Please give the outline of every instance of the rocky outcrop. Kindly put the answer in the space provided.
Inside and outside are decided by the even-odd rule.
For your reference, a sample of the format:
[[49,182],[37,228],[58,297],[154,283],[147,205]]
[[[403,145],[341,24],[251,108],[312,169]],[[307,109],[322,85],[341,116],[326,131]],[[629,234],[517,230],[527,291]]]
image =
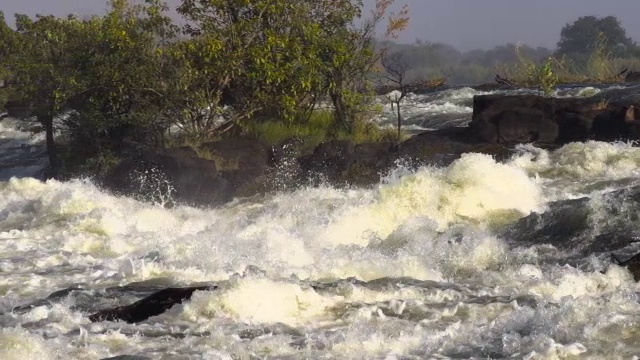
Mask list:
[[476,152],[489,154],[501,159],[506,158],[511,151],[500,144],[490,144],[475,141],[467,128],[452,128],[443,130],[420,133],[399,144],[389,143],[374,143],[356,144],[346,141],[335,141],[324,143],[318,146],[313,153],[299,159],[303,174],[307,177],[320,173],[327,180],[335,184],[368,185],[379,182],[381,176],[391,169],[396,167],[399,161],[412,166],[424,165],[445,166],[459,158],[463,153]]
[[99,181],[108,188],[118,193],[140,196],[144,200],[158,201],[158,197],[170,198],[189,205],[217,205],[225,203],[238,196],[246,196],[267,188],[260,188],[262,178],[270,167],[270,147],[256,140],[237,139],[205,143],[199,153],[189,147],[183,147],[166,150],[147,149],[132,147],[123,154],[123,160]]
[[214,205],[226,202],[233,198],[233,187],[230,180],[221,175],[214,161],[202,158],[192,149],[188,147],[182,147],[168,150],[157,150],[139,149],[131,150],[124,154],[124,159],[101,179],[101,184],[117,193],[138,196],[145,200],[156,201],[158,197],[179,199],[180,202],[193,205],[209,204]]
[[574,141],[599,140],[607,141],[637,139],[640,132],[640,100],[633,95],[633,88],[620,93],[609,92],[586,98],[556,98],[533,95],[483,95],[475,97],[473,115],[470,127],[480,141],[510,145],[519,143],[562,144]]
[[489,154],[500,160],[510,157],[512,145],[524,143],[535,143],[541,146],[557,146],[571,141],[637,139],[640,135],[640,87],[604,91],[589,98],[550,98],[533,95],[484,95],[475,97],[473,117],[470,127],[445,129],[420,133],[401,143],[387,142],[356,144],[350,141],[338,140],[321,143],[311,153],[301,154],[298,150],[302,148],[299,139],[293,139],[273,148],[253,139],[233,139],[207,143],[195,151],[189,147],[161,150],[132,148],[126,151],[121,162],[103,177],[102,184],[108,188],[127,195],[141,195],[142,200],[150,200],[147,194],[190,205],[211,206],[223,204],[237,197],[245,197],[272,191],[325,182],[335,185],[351,185],[364,186],[378,183],[381,177],[401,162],[410,166],[429,165],[446,166],[465,153],[474,152]]
[[173,202],[198,206],[214,206],[223,204],[237,197],[245,197],[281,189],[327,182],[338,186],[347,185],[365,186],[378,183],[381,177],[400,162],[411,166],[428,165],[446,166],[467,152],[478,152],[490,154],[501,159],[508,156],[509,150],[502,145],[477,142],[466,128],[453,128],[418,134],[401,143],[383,142],[356,144],[350,141],[338,140],[321,143],[310,153],[302,155],[290,149],[297,147],[295,138],[276,147],[269,147],[259,141],[247,139],[226,140],[204,144],[197,152],[188,146],[166,150],[147,149],[130,146],[123,154],[123,159],[102,178],[100,184],[117,193],[135,196],[144,201],[151,201],[169,205]]
[[618,78],[623,78],[625,82],[633,82],[635,83],[640,82],[640,71],[628,70],[630,69],[624,69],[618,74]]
[[32,110],[29,104],[25,102],[21,102],[10,100],[4,104],[4,108],[6,112],[9,117],[18,118],[26,118],[30,116]]

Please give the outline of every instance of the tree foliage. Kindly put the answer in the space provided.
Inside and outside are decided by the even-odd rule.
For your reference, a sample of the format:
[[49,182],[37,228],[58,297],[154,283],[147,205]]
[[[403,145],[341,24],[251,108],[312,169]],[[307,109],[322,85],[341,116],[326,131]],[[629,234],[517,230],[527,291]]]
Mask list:
[[636,45],[626,34],[626,30],[621,25],[620,21],[615,16],[609,16],[601,18],[593,16],[584,16],[570,24],[565,25],[561,31],[561,37],[558,46],[557,52],[561,55],[565,55],[582,60],[586,59],[588,55],[594,52],[599,45],[598,43],[604,37],[604,48],[615,56],[625,56],[633,51]]
[[308,119],[318,104],[327,97],[333,102],[336,122],[350,131],[360,113],[366,111],[372,94],[365,92],[369,75],[382,54],[375,46],[376,30],[381,22],[388,21],[385,38],[390,39],[405,26],[408,18],[406,8],[393,15],[388,10],[395,0],[377,0],[375,9],[367,16],[362,15],[362,1],[337,0],[183,0],[177,10],[185,25],[180,29],[167,15],[167,6],[162,0],[110,0],[107,14],[88,18],[16,15],[16,30],[12,29],[0,17],[0,77],[10,79],[8,90],[14,101],[23,102],[29,110],[27,116],[34,116],[45,126],[51,165],[57,168],[55,124],[61,123],[71,144],[89,156],[96,156],[105,151],[117,150],[125,139],[151,144],[165,144],[164,136],[177,127],[189,141],[203,142],[251,122],[278,119],[286,123]]
[[[218,79],[225,79],[217,85],[219,98],[226,92],[232,96],[234,109],[240,108],[243,115],[277,115],[288,121],[301,117],[308,117],[321,96],[328,95],[334,104],[336,121],[350,131],[356,115],[364,101],[361,91],[368,75],[378,60],[378,54],[374,46],[376,26],[388,15],[387,10],[394,0],[378,0],[369,18],[362,19],[362,1],[308,0],[303,1],[275,0],[247,1],[242,0],[185,0],[178,9],[188,22],[186,32],[202,44],[220,44],[208,54],[210,61],[207,66],[213,68],[219,63],[224,65],[215,72]],[[386,36],[391,37],[406,26],[406,9],[395,15],[390,15]],[[204,67],[195,71],[208,72]],[[361,21],[362,25],[356,26],[357,21]]]

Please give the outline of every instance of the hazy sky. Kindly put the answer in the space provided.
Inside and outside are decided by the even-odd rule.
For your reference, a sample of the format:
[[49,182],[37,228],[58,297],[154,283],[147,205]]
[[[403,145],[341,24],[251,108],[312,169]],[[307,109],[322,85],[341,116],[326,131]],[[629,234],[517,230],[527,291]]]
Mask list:
[[[443,42],[453,45],[461,50],[477,48],[489,48],[493,46],[519,42],[533,46],[555,47],[562,27],[567,23],[586,15],[606,16],[611,15],[618,17],[630,37],[640,43],[640,0],[440,0],[397,0],[398,4],[407,3],[411,10],[411,25],[399,38],[404,42],[412,42],[418,38],[433,42]],[[81,15],[102,12],[106,7],[106,0],[0,0],[0,10],[4,11],[8,18],[13,18],[13,13],[19,12],[31,15],[38,13],[60,15],[71,13],[77,13]],[[169,0],[175,5],[180,0]],[[376,0],[364,0],[369,4]]]

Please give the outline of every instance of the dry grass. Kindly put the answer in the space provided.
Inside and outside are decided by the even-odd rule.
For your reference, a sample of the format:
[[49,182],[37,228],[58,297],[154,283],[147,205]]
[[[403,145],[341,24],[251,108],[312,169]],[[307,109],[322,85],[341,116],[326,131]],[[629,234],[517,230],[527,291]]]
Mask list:
[[543,63],[537,63],[525,57],[516,49],[519,60],[517,64],[497,67],[497,72],[517,85],[528,87],[544,86],[555,81],[554,86],[558,84],[581,83],[619,83],[624,81],[624,76],[619,73],[624,69],[640,69],[640,59],[634,58],[614,58],[610,52],[605,49],[602,38],[598,43],[594,51],[585,62],[579,64],[566,57],[550,57]]

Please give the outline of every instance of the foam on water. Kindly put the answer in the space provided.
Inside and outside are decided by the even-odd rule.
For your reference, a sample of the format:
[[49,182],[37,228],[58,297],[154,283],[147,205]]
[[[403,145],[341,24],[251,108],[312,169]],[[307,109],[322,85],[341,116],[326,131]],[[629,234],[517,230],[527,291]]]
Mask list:
[[330,300],[319,295],[312,288],[302,289],[300,284],[275,281],[264,278],[244,278],[234,281],[228,288],[218,291],[201,292],[194,295],[191,302],[183,308],[183,316],[190,321],[197,322],[207,322],[214,318],[219,320],[227,318],[249,324],[271,324],[280,322],[293,326],[298,326],[304,324],[312,324],[320,320],[326,313],[326,308],[333,304]]
[[38,334],[32,334],[25,330],[18,328],[5,328],[0,330],[0,358],[8,360],[39,359],[43,360],[52,359],[56,359],[56,353],[51,353],[46,343]]
[[[417,95],[419,94],[408,93],[400,103],[405,129],[419,129],[439,128],[447,126],[464,126],[470,119],[470,115],[472,112],[472,100],[474,95],[486,94],[465,86],[464,88],[450,89],[439,92]],[[378,123],[382,126],[395,126],[396,116],[396,110],[389,100],[399,95],[396,93],[392,93],[378,98],[378,103],[382,105],[382,116],[378,119]]]
[[[545,211],[548,201],[598,193],[638,183],[640,155],[630,144],[589,142],[547,151],[524,145],[510,161],[500,164],[487,155],[467,154],[446,168],[397,169],[375,188],[340,189],[324,186],[271,194],[259,199],[241,199],[220,208],[205,209],[177,206],[171,209],[105,193],[87,180],[41,182],[28,178],[0,182],[0,359],[93,359],[133,353],[154,358],[230,359],[235,358],[466,358],[589,359],[628,358],[640,352],[640,288],[627,270],[595,256],[580,260],[577,267],[557,263],[563,252],[547,245],[524,247],[511,246],[494,231],[532,212]],[[104,288],[145,281],[167,284],[217,283],[217,290],[195,292],[192,299],[138,325],[108,322],[90,324],[86,312],[96,300],[113,306],[131,302],[136,297],[104,298]],[[85,292],[39,303],[52,292],[80,285]],[[12,309],[34,302],[35,306],[18,311]],[[598,221],[611,221],[603,214]]]
[[523,146],[519,148],[521,155],[513,158],[510,163],[525,170],[532,176],[538,176],[544,184],[550,199],[559,199],[585,195],[599,189],[615,188],[624,185],[629,186],[637,183],[640,178],[640,148],[634,147],[632,143],[610,143],[591,141],[584,143],[570,143],[555,151],[551,152],[529,146]]

